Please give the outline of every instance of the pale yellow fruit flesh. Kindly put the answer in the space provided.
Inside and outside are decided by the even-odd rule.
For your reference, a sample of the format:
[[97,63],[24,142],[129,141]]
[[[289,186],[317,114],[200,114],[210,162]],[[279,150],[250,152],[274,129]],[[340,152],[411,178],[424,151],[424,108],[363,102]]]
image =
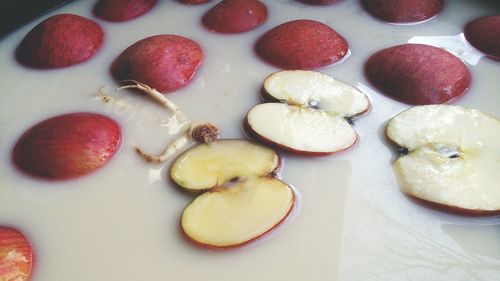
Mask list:
[[243,244],[264,234],[280,223],[290,212],[294,204],[294,193],[288,185],[277,179],[268,177],[254,177],[227,187],[204,193],[195,199],[184,211],[182,217],[182,227],[187,236],[201,244],[217,247],[229,247]]
[[171,178],[182,187],[192,190],[205,190],[220,185],[236,178],[243,179],[248,176],[263,176],[275,171],[279,167],[280,163],[279,157],[274,150],[252,142],[243,140],[220,140],[205,144],[201,144],[189,150],[177,158],[172,165],[170,172]]
[[330,114],[338,115],[342,117],[349,117],[354,116],[365,111],[369,108],[369,101],[365,94],[349,84],[342,82],[320,72],[301,70],[287,70],[274,73],[267,77],[264,82],[264,90],[273,97],[279,100],[285,100],[289,104],[298,105],[303,107],[316,106],[320,109],[326,111]]
[[449,206],[472,210],[489,211],[500,210],[500,120],[474,109],[448,105],[428,105],[415,107],[401,113],[391,120],[387,128],[387,136],[399,145],[408,148],[410,154],[400,157],[394,164],[394,168],[402,189],[406,193],[425,200]]
[[356,142],[357,134],[350,124],[342,117],[328,114],[324,111],[287,105],[278,103],[265,103],[256,106],[250,110],[247,116],[248,123],[253,131],[273,142],[290,148],[299,151],[322,153],[330,153],[343,150],[351,146]]

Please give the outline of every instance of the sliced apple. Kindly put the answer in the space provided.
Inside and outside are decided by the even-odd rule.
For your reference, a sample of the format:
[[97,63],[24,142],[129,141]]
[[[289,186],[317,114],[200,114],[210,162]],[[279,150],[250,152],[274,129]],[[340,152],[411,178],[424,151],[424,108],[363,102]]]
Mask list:
[[286,218],[293,208],[295,200],[293,190],[289,185],[274,177],[280,165],[280,159],[277,153],[273,150],[253,142],[242,140],[218,140],[207,144],[201,144],[187,151],[174,161],[170,173],[172,180],[186,190],[207,190],[190,203],[183,212],[181,223],[182,228],[187,237],[201,245],[213,248],[230,248],[244,245],[262,236],[276,227]]
[[262,141],[275,146],[295,153],[318,156],[331,154],[351,147],[357,140],[357,133],[347,119],[367,111],[370,105],[368,97],[354,87],[319,72],[299,70],[289,70],[274,73],[265,79],[263,90],[265,96],[281,103],[268,103],[257,105],[248,112],[245,124],[248,131],[257,138]]
[[253,177],[217,191],[207,192],[196,198],[184,211],[182,217],[182,228],[190,238],[204,245],[219,247],[225,247],[244,244],[260,237],[278,225],[288,214],[292,208],[294,201],[293,192],[287,184],[277,179],[268,177]]
[[386,133],[388,138],[409,152],[394,162],[393,167],[398,178],[402,191],[411,197],[435,207],[457,213],[469,215],[493,215],[500,214],[500,146],[500,120],[479,111],[479,110],[449,105],[427,105],[414,107],[403,112],[392,119],[387,126]]
[[173,164],[170,173],[172,179],[179,185],[185,189],[195,191],[200,191],[207,190],[222,185],[227,182],[241,178],[250,175],[257,175],[261,176],[272,175],[279,169],[280,161],[278,154],[273,150],[251,142],[238,140],[221,140],[214,141],[209,144],[199,145],[187,151],[178,157]]
[[0,226],[0,280],[4,281],[23,281],[28,280],[31,274],[33,259],[33,253],[31,245],[21,232],[15,229],[8,227]]

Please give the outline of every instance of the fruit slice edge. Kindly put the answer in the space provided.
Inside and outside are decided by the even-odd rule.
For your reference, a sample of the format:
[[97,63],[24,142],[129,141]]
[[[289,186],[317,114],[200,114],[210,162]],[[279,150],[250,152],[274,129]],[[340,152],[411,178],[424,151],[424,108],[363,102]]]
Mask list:
[[184,233],[192,240],[198,244],[216,248],[227,248],[244,245],[262,236],[278,226],[289,214],[293,208],[295,201],[295,196],[290,186],[277,179],[269,177],[254,177],[214,192],[207,192],[199,196],[189,204],[183,212],[181,224]]
[[207,190],[230,181],[240,180],[246,177],[271,175],[276,173],[280,167],[281,161],[280,157],[274,150],[253,142],[245,140],[219,140],[206,144],[198,145],[188,150],[179,156],[173,163],[170,170],[170,176],[173,181],[185,189],[195,191]]
[[326,155],[345,150],[355,144],[357,140],[357,133],[352,127],[344,118],[337,116],[328,114],[322,111],[277,103],[263,103],[255,106],[248,112],[245,125],[247,129],[260,140],[286,150],[300,154],[319,156]]
[[400,146],[408,148],[409,152],[392,163],[402,191],[410,196],[439,205],[462,214],[478,215],[482,214],[487,215],[500,211],[500,193],[498,188],[500,164],[500,149],[498,145],[500,141],[500,120],[474,109],[448,105],[430,105],[413,107],[399,114],[390,121],[386,129],[387,137]]
[[263,88],[264,94],[270,96],[273,100],[285,101],[289,104],[298,105],[304,107],[316,107],[331,114],[336,114],[345,117],[351,117],[367,111],[370,106],[369,100],[366,95],[353,86],[316,71],[296,70],[287,70],[273,73],[265,79]]

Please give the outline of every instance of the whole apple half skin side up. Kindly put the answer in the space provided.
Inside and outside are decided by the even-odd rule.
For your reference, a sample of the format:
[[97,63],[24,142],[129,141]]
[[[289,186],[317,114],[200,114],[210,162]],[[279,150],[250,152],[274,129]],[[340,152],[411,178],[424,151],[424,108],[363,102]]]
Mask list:
[[29,175],[40,179],[51,180],[61,180],[79,177],[91,173],[105,164],[115,155],[121,145],[122,139],[121,127],[111,118],[99,114],[82,112],[83,113],[73,113],[56,116],[43,121],[33,126],[22,135],[17,142],[12,152],[12,161],[19,170]]
[[342,36],[329,26],[313,20],[305,20],[303,19],[287,22],[277,26],[263,34],[256,42],[254,48],[256,54],[266,62],[277,67],[284,69],[302,69],[306,70],[329,66],[345,57],[348,52],[348,43]]
[[428,45],[418,44],[403,44],[384,49],[372,55],[367,61],[365,65],[365,74],[370,83],[385,95],[395,100],[408,104],[414,105],[437,104],[452,102],[464,95],[469,87],[471,82],[471,75],[466,65],[458,58],[452,54],[442,49]]
[[197,5],[204,4],[213,0],[177,0],[180,2],[187,5]]
[[[245,132],[251,137],[279,149],[307,156],[324,156],[341,152],[355,145],[358,141],[358,135],[350,123],[351,119],[368,111],[370,107],[370,103],[366,95],[350,85],[318,72],[299,70],[289,70],[273,73],[266,78],[262,89],[262,94],[265,100],[272,102],[258,105],[251,109],[247,114],[244,121]],[[311,136],[319,137],[314,141]],[[274,128],[268,127],[270,123]]]
[[361,1],[363,8],[373,16],[381,20],[391,23],[411,23],[423,21],[431,18],[437,15],[442,9],[444,0],[363,0]]
[[147,85],[165,94],[175,91],[188,85],[194,77],[204,58],[203,51],[199,44],[192,40],[178,35],[157,35],[142,39],[133,44],[123,51],[114,61],[111,66],[111,72],[114,78],[119,81],[126,80],[134,80]]
[[431,208],[462,215],[475,216],[491,216],[500,214],[500,189],[498,175],[500,168],[500,149],[498,145],[500,141],[500,121],[494,117],[473,109],[449,105],[427,105],[414,107],[400,113],[389,122],[386,128],[386,136],[395,144],[408,150],[408,154],[401,156],[392,164],[401,189],[411,199]]
[[204,14],[202,20],[203,25],[212,32],[231,34],[232,33],[239,33],[251,30],[256,28],[263,24],[267,20],[268,14],[266,5],[260,1],[254,0],[223,0]]
[[329,5],[338,3],[341,0],[299,0],[297,1],[312,5]]
[[41,22],[30,31],[23,39],[16,49],[15,55],[17,60],[22,64],[31,68],[48,69],[67,67],[83,62],[93,57],[101,47],[104,39],[104,32],[99,24],[89,19],[73,14],[59,14],[50,17]]
[[273,230],[287,218],[294,208],[295,204],[295,196],[292,188],[288,185],[275,177],[281,162],[278,154],[271,149],[256,143],[245,140],[219,140],[206,144],[198,145],[180,155],[172,164],[170,171],[170,178],[184,190],[202,192],[198,197],[188,204],[183,213],[181,221],[181,228],[187,238],[196,244],[205,248],[218,249],[228,249],[241,247],[263,236]]
[[0,280],[13,281],[26,281],[30,279],[31,274],[34,261],[33,247],[25,236],[18,230],[10,227],[0,226]]
[[465,37],[470,44],[488,56],[496,60],[500,60],[500,40],[497,38],[500,38],[500,15],[493,16],[489,16],[483,17],[473,20],[466,25],[464,29],[464,33]]
[[93,9],[94,15],[101,19],[112,22],[121,22],[133,19],[138,17],[146,13],[154,7],[159,0],[129,0],[125,1],[119,0],[99,0],[95,5]]

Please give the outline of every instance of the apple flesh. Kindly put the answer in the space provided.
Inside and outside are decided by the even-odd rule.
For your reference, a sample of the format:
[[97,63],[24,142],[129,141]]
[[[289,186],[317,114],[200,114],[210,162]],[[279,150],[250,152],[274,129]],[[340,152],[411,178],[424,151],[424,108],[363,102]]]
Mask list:
[[470,22],[465,26],[464,33],[465,37],[470,44],[488,56],[495,59],[500,59],[500,40],[497,38],[500,38],[500,15],[496,15],[494,16],[489,16],[476,19]]
[[387,22],[396,23],[409,23],[422,21],[431,18],[436,15],[442,10],[444,0],[362,0],[361,2],[365,10],[375,17]]
[[449,211],[461,214],[480,215],[493,215],[500,214],[500,194],[499,190],[500,152],[500,120],[474,109],[448,105],[426,105],[413,107],[399,114],[389,122],[386,131],[387,137],[399,146],[408,150],[408,154],[402,156],[393,163],[393,167],[400,184],[402,191],[412,197]]
[[223,0],[204,14],[202,22],[205,27],[212,31],[220,33],[238,33],[248,31],[257,27],[264,23],[267,19],[267,9],[266,5],[256,0]]
[[404,44],[391,47],[380,51],[371,56],[365,64],[365,72],[370,83],[387,96],[401,102],[414,105],[437,104],[445,103],[454,101],[464,94],[470,85],[471,81],[471,75],[467,67],[460,59],[448,52],[439,48],[427,45],[417,44]]
[[54,117],[37,124],[22,135],[14,147],[12,157],[14,164],[22,171],[29,175],[44,179],[57,180],[75,178],[90,173],[103,165],[113,157],[121,144],[121,128],[115,121],[103,115],[92,113],[72,113]]
[[292,208],[294,201],[294,194],[288,185],[278,179],[267,177],[253,177],[224,188],[218,191],[206,192],[195,199],[184,211],[182,217],[182,228],[189,238],[201,244],[214,247],[228,247],[245,244],[260,237],[274,228],[287,217]]
[[330,65],[342,59],[348,53],[348,44],[346,40],[332,28],[322,23],[311,20],[295,20],[280,25],[267,32],[258,39],[255,46],[256,53],[265,61],[271,64],[284,69],[313,69]]
[[210,142],[209,144],[199,145],[181,154],[173,164],[170,173],[171,178],[180,186],[187,190],[196,191],[202,191],[214,188],[232,180],[237,179],[246,175],[274,176],[280,166],[280,159],[278,154],[273,150],[251,142],[234,140],[220,140]]
[[19,231],[10,227],[0,226],[0,280],[11,281],[25,281],[29,280],[31,274],[33,262],[33,252],[32,247],[24,235]]
[[170,172],[171,179],[184,189],[191,191],[205,191],[188,205],[184,210],[181,221],[182,228],[187,237],[198,244],[211,248],[230,248],[244,245],[262,236],[266,233],[276,228],[289,214],[293,208],[295,200],[294,192],[289,185],[275,178],[276,173],[280,166],[280,156],[273,150],[253,142],[242,140],[218,140],[210,143],[196,146],[179,156],[172,165]]
[[120,22],[129,20],[140,16],[146,13],[156,4],[158,0],[125,0],[127,1],[119,0],[99,0],[95,5],[93,11],[96,16],[102,19],[113,22]]
[[247,114],[245,122],[245,127],[250,134],[261,141],[291,152],[305,155],[322,156],[345,150],[356,143],[358,135],[347,119],[367,111],[370,105],[368,97],[354,87],[319,72],[299,70],[277,72],[267,77],[264,83],[263,91],[265,96],[280,103],[268,103],[260,104],[252,108]]
[[16,51],[16,56],[19,62],[29,67],[45,69],[66,67],[80,63],[89,59],[99,50],[103,42],[104,33],[100,25],[91,20],[77,15],[69,14],[60,14],[49,17],[37,25],[27,34],[19,45]]
[[134,80],[147,85],[163,93],[171,92],[186,86],[193,78],[203,59],[203,52],[200,46],[195,42],[187,38],[176,35],[157,35],[140,40],[129,47],[116,58],[111,67],[111,72],[115,79],[120,80]]

